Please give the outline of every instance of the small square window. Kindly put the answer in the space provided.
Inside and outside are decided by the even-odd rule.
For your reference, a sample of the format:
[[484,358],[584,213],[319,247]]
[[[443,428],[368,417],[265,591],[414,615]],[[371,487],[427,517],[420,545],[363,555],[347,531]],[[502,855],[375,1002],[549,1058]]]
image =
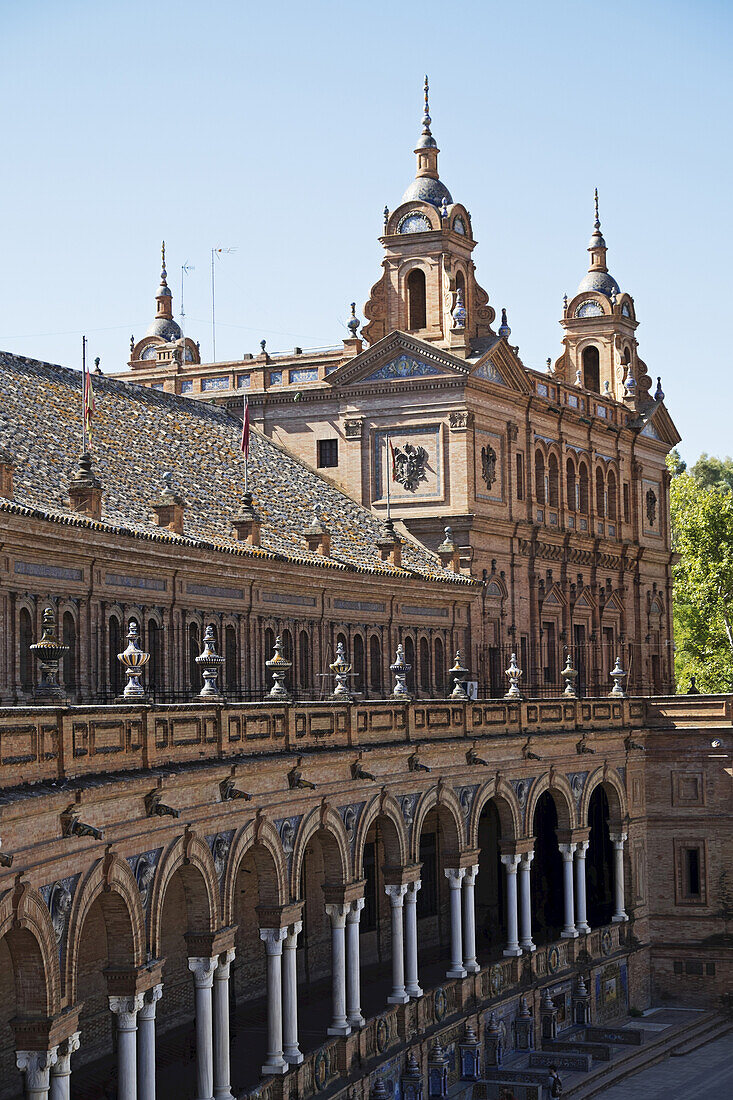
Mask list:
[[338,466],[338,439],[324,439],[317,442],[317,468],[333,468]]
[[705,968],[705,972],[707,976],[715,976],[716,970],[715,963],[706,963]]
[[674,973],[678,975],[683,974],[684,968],[682,960],[674,960]]

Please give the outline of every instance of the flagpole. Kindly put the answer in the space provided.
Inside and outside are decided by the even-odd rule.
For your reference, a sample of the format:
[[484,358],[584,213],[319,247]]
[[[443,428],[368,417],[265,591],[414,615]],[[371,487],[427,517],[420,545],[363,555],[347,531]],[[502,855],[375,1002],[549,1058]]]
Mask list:
[[386,440],[386,464],[387,486],[387,520],[391,520],[391,506],[390,485],[392,473],[390,466],[391,459],[390,438],[389,433],[387,433]]
[[82,451],[86,454],[88,449],[86,426],[87,377],[86,358],[86,349],[87,339],[85,335],[82,338],[82,376],[81,399],[82,425]]
[[249,421],[248,398],[246,393],[244,397],[241,449],[244,454],[244,490],[246,496],[249,492],[248,464],[249,462],[249,452],[250,432]]

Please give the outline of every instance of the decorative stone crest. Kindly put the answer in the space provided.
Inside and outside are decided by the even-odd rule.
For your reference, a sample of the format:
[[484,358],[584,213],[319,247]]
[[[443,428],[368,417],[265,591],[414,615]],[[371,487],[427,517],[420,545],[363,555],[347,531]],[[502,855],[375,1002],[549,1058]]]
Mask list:
[[496,480],[497,474],[496,468],[497,464],[497,457],[496,453],[490,444],[486,444],[481,451],[481,457],[482,477],[486,485],[487,489],[491,489]]
[[449,428],[452,430],[464,430],[468,428],[470,422],[471,414],[466,410],[458,410],[449,412]]
[[234,835],[234,829],[226,832],[214,834],[206,838],[212,854],[218,880],[221,883],[233,837]]
[[347,418],[344,423],[344,431],[346,439],[361,439],[363,432],[363,418]]
[[657,508],[657,498],[656,494],[652,488],[648,488],[645,499],[646,507],[646,514],[649,526],[654,526],[656,522]]
[[158,860],[162,849],[158,849],[143,853],[135,857],[131,857],[128,861],[136,880],[143,909],[147,910]]
[[286,859],[290,862],[294,850],[297,831],[302,815],[279,820],[275,822],[281,841]]
[[427,479],[426,469],[428,457],[428,453],[424,447],[406,443],[403,447],[394,449],[393,456],[394,480],[401,484],[410,492],[414,493],[421,482]]
[[400,801],[400,807],[406,824],[409,829],[414,823],[415,811],[419,794],[403,795]]

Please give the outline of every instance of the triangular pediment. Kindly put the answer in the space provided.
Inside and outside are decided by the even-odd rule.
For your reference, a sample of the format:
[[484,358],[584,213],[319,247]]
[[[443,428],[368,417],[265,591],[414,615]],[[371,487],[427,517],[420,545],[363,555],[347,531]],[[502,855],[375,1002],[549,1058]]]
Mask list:
[[525,368],[512,347],[503,339],[498,339],[472,367],[471,374],[471,379],[483,382],[487,382],[521,392],[531,392],[531,384]]
[[466,362],[431,344],[396,330],[340,366],[329,375],[327,381],[333,386],[341,387],[345,385],[398,383],[425,378],[467,376],[470,369]]
[[640,436],[654,440],[665,445],[668,449],[677,445],[682,440],[663,402],[658,402],[644,414],[642,427],[642,418],[638,421],[640,428],[639,432]]

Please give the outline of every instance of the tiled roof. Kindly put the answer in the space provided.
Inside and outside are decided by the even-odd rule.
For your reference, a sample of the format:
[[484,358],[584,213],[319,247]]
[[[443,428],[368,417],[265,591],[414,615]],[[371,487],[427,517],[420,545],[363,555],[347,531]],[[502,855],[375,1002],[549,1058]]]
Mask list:
[[[92,456],[94,473],[103,484],[102,525],[68,511],[68,486],[81,450],[80,410],[82,378],[80,372],[0,352],[0,445],[14,454],[14,503],[1,502],[0,509],[29,510],[82,526],[110,527],[144,537],[174,542],[188,541],[247,556],[278,557],[329,568],[374,572],[397,577],[411,574],[449,583],[472,584],[471,578],[444,570],[435,555],[407,540],[403,545],[401,570],[381,561],[376,543],[381,534],[379,519],[258,432],[253,430],[250,451],[250,488],[261,523],[261,547],[248,547],[235,539],[230,521],[242,512],[244,463],[240,450],[241,424],[221,408],[105,377],[93,376],[95,407]],[[151,504],[161,496],[163,472],[171,471],[173,488],[186,500],[183,539],[155,525]],[[309,552],[303,534],[318,503],[321,520],[331,533],[331,559]]]

